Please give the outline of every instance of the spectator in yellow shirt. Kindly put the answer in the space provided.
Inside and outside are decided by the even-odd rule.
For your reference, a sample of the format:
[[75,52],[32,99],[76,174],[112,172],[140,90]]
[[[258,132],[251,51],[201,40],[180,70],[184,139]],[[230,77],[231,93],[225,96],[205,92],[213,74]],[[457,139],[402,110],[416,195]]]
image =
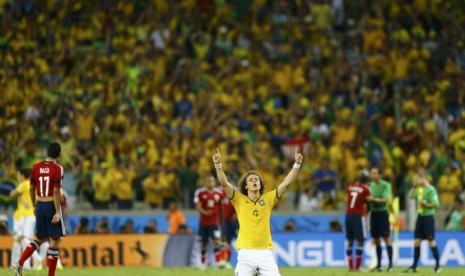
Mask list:
[[438,188],[440,197],[440,201],[442,205],[446,208],[450,208],[454,203],[456,196],[461,192],[463,187],[459,176],[456,172],[456,168],[451,165],[447,167],[445,174],[440,177],[438,183]]
[[92,182],[92,186],[94,190],[94,196],[93,209],[109,209],[110,202],[111,198],[112,177],[108,171],[109,163],[102,163],[99,170],[93,175]]

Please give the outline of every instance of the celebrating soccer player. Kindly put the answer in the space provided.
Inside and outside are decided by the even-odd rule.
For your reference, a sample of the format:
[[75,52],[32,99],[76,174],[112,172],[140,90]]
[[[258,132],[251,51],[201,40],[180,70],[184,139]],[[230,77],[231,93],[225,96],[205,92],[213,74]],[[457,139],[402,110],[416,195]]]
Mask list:
[[58,249],[60,240],[66,234],[60,206],[63,175],[63,167],[56,163],[56,159],[60,156],[61,150],[60,144],[53,142],[48,145],[46,159],[34,165],[31,176],[30,183],[30,195],[33,206],[35,210],[36,220],[36,239],[29,244],[24,250],[18,262],[14,264],[11,268],[15,272],[15,276],[19,276],[23,275],[23,266],[26,260],[38,249],[42,242],[50,239],[50,247],[47,252],[48,276],[55,276],[55,272],[59,255]]
[[392,273],[393,267],[392,261],[393,255],[392,243],[390,233],[389,210],[389,205],[392,199],[391,184],[386,181],[381,179],[379,171],[377,168],[371,168],[371,175],[372,181],[370,184],[370,188],[372,196],[376,201],[371,202],[370,207],[371,214],[370,221],[371,236],[373,239],[376,247],[377,265],[372,271],[378,272],[382,271],[381,266],[382,253],[381,238],[383,238],[386,244],[389,262],[387,271]]
[[197,189],[195,193],[194,200],[195,205],[200,215],[200,225],[198,233],[201,239],[201,264],[200,268],[203,269],[206,267],[206,254],[209,241],[213,242],[213,250],[215,257],[216,265],[219,266],[222,260],[222,255],[220,251],[221,247],[221,233],[219,217],[220,217],[220,210],[224,196],[222,191],[215,187],[215,178],[211,175],[206,175],[204,179],[204,187]]
[[219,149],[217,147],[216,152],[212,157],[219,181],[227,196],[236,210],[239,224],[239,229],[238,238],[235,246],[238,251],[238,260],[235,272],[235,276],[248,276],[253,275],[258,272],[261,275],[280,275],[278,267],[274,259],[272,252],[273,245],[271,235],[270,222],[270,218],[273,207],[288,189],[290,185],[295,179],[304,157],[296,149],[295,154],[295,162],[291,170],[284,179],[278,188],[267,193],[263,193],[265,184],[259,174],[255,171],[247,171],[241,178],[238,183],[239,189],[237,190],[227,179],[226,175],[222,169],[221,156]]
[[433,271],[437,273],[440,272],[439,257],[439,252],[435,240],[435,222],[434,217],[435,211],[439,206],[439,201],[437,192],[434,186],[431,185],[426,178],[426,174],[423,168],[421,168],[415,177],[413,182],[413,186],[408,194],[408,198],[412,199],[416,199],[418,216],[416,222],[414,237],[414,250],[413,255],[414,259],[411,267],[404,271],[410,273],[417,272],[418,261],[420,257],[420,245],[422,240],[427,239],[436,263]]

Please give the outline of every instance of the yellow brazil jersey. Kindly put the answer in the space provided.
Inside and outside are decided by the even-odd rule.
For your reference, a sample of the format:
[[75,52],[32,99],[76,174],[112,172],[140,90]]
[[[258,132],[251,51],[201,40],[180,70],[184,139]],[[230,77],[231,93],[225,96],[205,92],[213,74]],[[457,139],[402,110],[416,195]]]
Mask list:
[[18,194],[18,206],[16,211],[13,218],[18,219],[24,217],[34,216],[34,213],[29,191],[30,189],[30,183],[29,179],[24,181],[19,183],[19,184],[16,189],[16,191]]
[[269,249],[273,248],[270,225],[270,218],[273,207],[278,202],[277,191],[276,189],[260,196],[260,198],[255,202],[236,190],[231,201],[232,204],[236,210],[237,215],[240,227],[236,244],[236,249]]

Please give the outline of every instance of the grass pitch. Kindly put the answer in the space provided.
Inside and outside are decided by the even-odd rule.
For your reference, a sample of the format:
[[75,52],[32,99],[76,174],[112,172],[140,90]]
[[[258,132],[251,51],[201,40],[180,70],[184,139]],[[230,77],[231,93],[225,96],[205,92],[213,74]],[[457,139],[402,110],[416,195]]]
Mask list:
[[[234,274],[234,270],[220,270],[208,269],[204,271],[200,271],[194,268],[68,268],[56,272],[57,276],[138,276],[197,276],[213,275],[224,276],[230,276]],[[361,273],[348,272],[346,268],[299,268],[281,267],[280,269],[282,276],[306,276],[311,275],[326,276],[349,275],[358,275]],[[465,268],[455,267],[457,268],[446,267],[442,269],[442,275],[453,276],[461,276],[465,275]],[[433,267],[419,267],[419,272],[415,275],[436,275],[433,271]],[[378,275],[383,274],[394,276],[407,275],[401,272],[405,267],[395,267],[393,273],[369,273]],[[25,271],[24,276],[46,276],[48,271],[44,270],[40,272],[30,271]],[[13,275],[13,272],[7,269],[0,269],[0,275]]]

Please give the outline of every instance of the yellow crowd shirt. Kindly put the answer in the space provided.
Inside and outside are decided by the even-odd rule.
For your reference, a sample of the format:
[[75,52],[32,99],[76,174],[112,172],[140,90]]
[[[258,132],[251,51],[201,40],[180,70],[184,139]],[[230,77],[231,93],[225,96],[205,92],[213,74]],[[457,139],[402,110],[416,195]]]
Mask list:
[[32,202],[29,191],[30,189],[30,183],[29,179],[24,181],[19,183],[19,184],[16,189],[16,191],[18,194],[18,206],[16,211],[14,215],[14,219],[18,219],[22,217],[25,217],[34,216],[34,212]]
[[237,250],[242,249],[269,249],[273,248],[270,225],[270,218],[273,207],[278,202],[277,191],[276,189],[260,196],[258,200],[254,202],[248,197],[237,191],[234,192],[232,199],[230,199],[232,204],[236,210],[237,215],[240,227],[239,229],[238,238],[235,246]]

